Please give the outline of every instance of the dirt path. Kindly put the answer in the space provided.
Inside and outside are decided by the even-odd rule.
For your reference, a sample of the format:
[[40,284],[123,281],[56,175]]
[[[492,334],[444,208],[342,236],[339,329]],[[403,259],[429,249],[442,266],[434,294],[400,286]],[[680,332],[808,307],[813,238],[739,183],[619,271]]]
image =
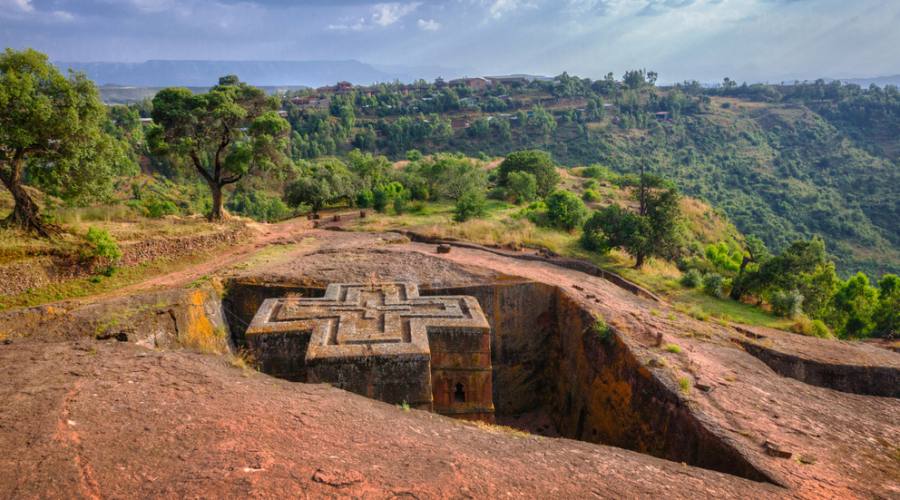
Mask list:
[[305,218],[299,217],[274,224],[251,223],[250,227],[253,236],[247,241],[230,247],[210,256],[207,260],[187,268],[155,276],[149,279],[128,285],[105,294],[91,296],[84,299],[91,301],[169,287],[182,286],[198,279],[239,263],[251,257],[276,242],[286,243],[293,243],[301,241],[303,234],[311,229],[311,223]]

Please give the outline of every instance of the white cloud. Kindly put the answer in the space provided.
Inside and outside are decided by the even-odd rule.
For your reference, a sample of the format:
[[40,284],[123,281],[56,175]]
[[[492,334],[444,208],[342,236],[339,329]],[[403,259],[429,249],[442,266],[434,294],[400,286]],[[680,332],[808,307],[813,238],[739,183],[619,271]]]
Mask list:
[[441,27],[440,23],[433,19],[423,19],[419,18],[417,22],[419,28],[424,31],[438,31]]
[[[403,18],[417,10],[423,4],[419,2],[402,3],[398,2],[392,2],[390,3],[382,3],[376,4],[371,7],[369,16],[356,18],[344,18],[340,22],[327,25],[327,29],[331,31],[363,31],[376,28],[384,28],[395,24]],[[423,20],[419,20],[419,25],[421,29]],[[438,28],[440,26],[435,23]]]
[[7,11],[8,8],[14,13],[29,13],[35,10],[31,4],[31,0],[0,0],[0,10]]
[[372,7],[372,22],[379,26],[386,27],[394,24],[402,18],[416,10],[421,4],[420,2],[406,3],[387,3],[377,4]]
[[506,14],[514,12],[523,7],[532,6],[532,4],[526,0],[494,0],[489,4],[488,12],[491,17],[500,18]]

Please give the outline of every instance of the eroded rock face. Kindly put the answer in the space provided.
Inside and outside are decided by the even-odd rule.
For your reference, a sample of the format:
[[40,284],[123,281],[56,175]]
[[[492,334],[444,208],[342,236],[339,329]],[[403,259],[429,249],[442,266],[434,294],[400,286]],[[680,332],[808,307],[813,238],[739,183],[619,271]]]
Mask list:
[[394,404],[401,404],[462,418],[493,421],[491,378],[490,328],[475,298],[463,296],[420,297],[417,285],[410,283],[380,283],[376,284],[331,284],[322,298],[295,297],[265,300],[245,333],[246,344],[265,372],[292,380],[329,383],[339,388]]

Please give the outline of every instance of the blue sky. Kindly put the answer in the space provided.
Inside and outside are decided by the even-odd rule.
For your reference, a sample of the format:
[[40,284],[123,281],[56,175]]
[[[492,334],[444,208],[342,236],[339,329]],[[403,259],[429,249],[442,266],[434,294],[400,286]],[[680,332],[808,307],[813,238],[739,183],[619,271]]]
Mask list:
[[718,81],[725,75],[739,80],[776,81],[820,77],[862,77],[900,74],[900,0],[431,0],[380,2],[359,0],[0,0],[0,44],[14,48],[35,47],[58,61],[140,61],[151,59],[281,60],[355,59],[375,64],[461,68],[476,75],[520,72],[552,75],[564,72],[597,78],[612,70],[618,77],[625,69],[642,67],[659,71],[661,81],[699,80]]

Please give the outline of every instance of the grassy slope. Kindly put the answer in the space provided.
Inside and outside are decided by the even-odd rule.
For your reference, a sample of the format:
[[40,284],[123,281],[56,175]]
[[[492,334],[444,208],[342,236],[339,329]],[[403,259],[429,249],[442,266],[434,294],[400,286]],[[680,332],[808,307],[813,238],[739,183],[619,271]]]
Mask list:
[[[614,251],[607,255],[599,255],[585,251],[578,246],[579,232],[569,233],[550,228],[540,227],[517,215],[521,207],[497,201],[489,201],[488,214],[483,218],[459,223],[453,222],[453,206],[448,203],[426,204],[416,213],[394,214],[375,214],[360,221],[355,227],[360,230],[412,229],[435,237],[452,237],[483,244],[518,247],[523,246],[545,247],[559,254],[581,258],[616,272],[666,297],[677,308],[702,319],[712,318],[786,329],[793,322],[772,315],[758,308],[728,300],[714,298],[696,290],[688,290],[679,285],[680,271],[671,263],[651,258],[641,271],[633,269],[633,261],[626,253]],[[707,205],[695,199],[683,198],[682,203],[689,240],[701,246],[719,241],[739,240],[743,237],[736,228]],[[599,202],[591,204],[594,208],[612,203],[628,206],[634,204],[629,192],[609,185],[600,187],[602,198]],[[583,180],[563,170],[563,187],[574,192],[582,193]]]
[[675,181],[683,191],[723,211],[743,233],[759,235],[776,252],[794,240],[808,238],[816,234],[824,236],[843,276],[862,270],[873,276],[900,271],[900,161],[888,152],[900,150],[900,139],[889,134],[850,134],[804,105],[787,103],[769,104],[738,99],[713,97],[707,113],[652,125],[649,129],[623,130],[614,123],[614,113],[610,113],[600,122],[589,123],[581,130],[577,124],[560,125],[554,136],[539,139],[514,128],[512,141],[502,141],[495,138],[473,139],[462,129],[442,150],[503,155],[514,150],[535,147],[548,150],[563,164],[573,166],[599,162],[621,172],[635,172],[640,163]]

